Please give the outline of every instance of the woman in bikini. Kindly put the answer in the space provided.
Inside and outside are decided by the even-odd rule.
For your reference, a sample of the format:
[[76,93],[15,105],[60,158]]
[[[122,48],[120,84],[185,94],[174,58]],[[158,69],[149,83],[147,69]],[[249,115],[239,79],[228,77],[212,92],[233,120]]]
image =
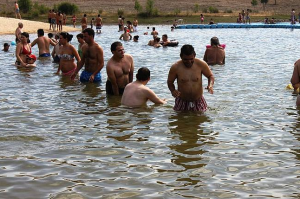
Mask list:
[[27,56],[32,54],[30,53],[32,53],[30,44],[29,35],[27,32],[23,32],[22,34],[21,32],[21,38],[20,36],[21,41],[17,44],[16,51],[16,57],[17,59],[15,65],[20,66],[21,66],[25,67],[27,64]]
[[59,66],[57,72],[58,75],[60,71],[62,71],[62,75],[69,76],[71,76],[74,72],[76,70],[77,66],[75,62],[75,58],[77,61],[78,62],[80,62],[80,57],[77,51],[74,46],[73,46],[68,43],[72,40],[73,36],[66,32],[61,32],[59,38],[60,36],[60,41],[59,41],[62,46],[62,47],[60,50],[60,54],[58,55],[60,59]]

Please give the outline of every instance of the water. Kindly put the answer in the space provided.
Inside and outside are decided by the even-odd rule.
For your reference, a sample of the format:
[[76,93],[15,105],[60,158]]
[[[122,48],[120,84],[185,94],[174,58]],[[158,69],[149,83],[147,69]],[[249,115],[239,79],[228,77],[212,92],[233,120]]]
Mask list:
[[[139,26],[140,43],[124,42],[125,51],[133,56],[135,65],[134,75],[139,67],[145,66],[151,69],[151,80],[148,85],[152,89],[161,97],[169,99],[168,104],[161,106],[155,106],[150,103],[146,109],[130,109],[120,106],[120,97],[106,97],[105,84],[83,84],[55,75],[58,66],[47,60],[38,60],[36,68],[29,71],[18,69],[11,64],[15,61],[13,45],[10,53],[1,52],[0,101],[0,198],[141,198],[296,198],[300,196],[300,116],[300,112],[295,105],[296,96],[289,90],[285,89],[291,77],[294,62],[299,58],[300,51],[297,40],[300,30],[280,29],[209,29],[176,30],[172,33],[169,26],[156,26],[160,34],[167,33],[170,39],[176,39],[180,42],[179,47],[172,47],[155,49],[146,45],[152,37],[141,34],[146,31],[146,26]],[[169,91],[166,82],[169,68],[179,57],[180,46],[184,44],[194,44],[198,58],[202,58],[207,44],[213,36],[219,37],[221,43],[226,43],[226,66],[211,66],[216,79],[213,96],[206,91],[204,95],[210,108],[205,114],[195,113],[177,113],[172,110],[174,100]],[[118,40],[117,26],[104,26],[102,34],[95,37],[96,41],[104,48],[105,64],[111,56],[110,47],[111,43]],[[0,43],[9,42],[14,39],[12,35],[1,36]],[[103,82],[107,81],[105,67],[102,71]],[[37,54],[37,47],[33,47],[33,53]],[[77,47],[77,40],[71,43]],[[30,35],[31,41],[37,36]],[[204,87],[208,83],[204,77]]]

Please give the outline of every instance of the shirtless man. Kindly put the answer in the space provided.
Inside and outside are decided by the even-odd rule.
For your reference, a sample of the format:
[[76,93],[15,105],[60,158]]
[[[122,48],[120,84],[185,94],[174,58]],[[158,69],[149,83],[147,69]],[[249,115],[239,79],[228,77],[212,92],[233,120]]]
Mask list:
[[119,32],[122,31],[122,16],[120,15],[118,19],[118,21],[119,31],[118,29]]
[[86,28],[83,32],[83,38],[85,41],[87,45],[83,45],[82,48],[82,55],[81,60],[78,64],[77,68],[73,75],[71,77],[72,80],[74,80],[76,76],[84,64],[85,66],[85,70],[81,73],[80,77],[80,81],[83,82],[101,82],[101,74],[100,72],[104,65],[104,59],[103,50],[94,40],[95,33],[93,29],[89,28]]
[[19,6],[16,0],[15,3],[15,10],[16,18],[22,19],[21,18]]
[[119,39],[122,40],[123,38],[124,41],[128,41],[132,39],[132,35],[128,32],[126,31],[128,30],[127,27],[124,27],[124,33],[122,34],[121,35]]
[[223,47],[220,46],[219,39],[216,37],[212,37],[211,40],[211,47],[206,49],[203,60],[209,65],[217,65],[215,64],[221,65],[225,64],[225,52],[223,48]]
[[114,42],[111,46],[111,51],[113,55],[111,59],[107,62],[107,66],[106,68],[107,72],[106,93],[112,95],[118,95],[123,94],[125,86],[133,81],[133,77],[134,65],[132,56],[124,53],[124,49],[121,42]]
[[[169,90],[171,91],[173,97],[175,97],[175,102],[174,111],[199,111],[203,112],[207,110],[207,105],[203,96],[202,77],[203,74],[208,80],[208,84],[207,88],[209,93],[213,94],[213,90],[214,78],[213,74],[205,62],[197,58],[195,58],[196,54],[192,45],[186,45],[182,46],[180,55],[181,59],[171,66],[169,73],[167,82]],[[177,91],[175,88],[174,81],[177,80]]]
[[98,17],[96,19],[96,33],[101,33],[102,23],[102,17],[101,19],[100,14],[98,14]]
[[152,29],[151,35],[156,36],[158,35],[158,33],[155,28],[154,26]]
[[87,27],[87,16],[88,15],[84,14],[82,19],[81,20],[82,31],[86,29]]
[[31,44],[31,48],[32,47],[36,44],[38,44],[39,52],[39,57],[50,57],[50,48],[49,50],[50,44],[55,47],[56,43],[54,42],[49,38],[44,36],[44,30],[39,28],[37,32],[38,38],[34,40]]
[[290,82],[291,80],[291,84],[293,85],[294,90],[294,94],[299,94],[300,82],[300,59],[298,60],[294,63],[294,67],[292,76]]
[[165,35],[162,35],[162,39],[161,44],[163,46],[167,46],[170,42],[168,39],[168,38],[167,34],[163,34]]
[[128,84],[125,88],[124,93],[122,97],[121,103],[126,106],[133,107],[139,107],[145,105],[146,105],[147,101],[149,100],[156,104],[162,104],[166,103],[166,99],[161,99],[158,97],[156,95],[151,89],[145,86],[150,80],[150,71],[147,67],[143,67],[139,69],[137,74],[136,75],[136,81]]
[[18,27],[15,32],[16,40],[15,38],[16,44],[20,42],[21,40],[21,36],[23,25],[23,23],[19,22],[18,25]]

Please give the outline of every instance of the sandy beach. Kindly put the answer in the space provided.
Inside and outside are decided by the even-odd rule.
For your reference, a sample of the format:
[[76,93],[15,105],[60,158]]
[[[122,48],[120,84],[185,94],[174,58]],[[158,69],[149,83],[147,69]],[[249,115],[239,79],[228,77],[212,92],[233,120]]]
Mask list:
[[[44,29],[45,33],[52,32],[54,32],[49,30],[49,25],[48,23],[33,21],[27,20],[21,19],[23,20],[12,18],[0,17],[0,25],[1,23],[0,30],[0,35],[9,34],[14,34],[19,22],[22,22],[24,26],[22,30],[24,31],[22,32],[35,33],[36,33],[38,29]],[[69,26],[63,26],[63,31],[69,32],[76,31],[80,31],[80,29],[71,27]]]

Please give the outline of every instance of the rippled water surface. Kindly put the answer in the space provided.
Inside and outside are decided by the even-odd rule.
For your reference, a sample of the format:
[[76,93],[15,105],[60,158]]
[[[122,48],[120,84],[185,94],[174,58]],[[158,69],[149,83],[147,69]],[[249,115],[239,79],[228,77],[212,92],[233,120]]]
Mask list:
[[[16,46],[12,46],[9,53],[0,52],[1,71],[0,82],[0,198],[57,198],[211,198],[300,198],[300,112],[295,105],[296,96],[289,90],[285,89],[291,77],[294,62],[300,57],[299,38],[299,30],[281,29],[236,29],[176,30],[172,33],[168,26],[156,26],[160,34],[167,33],[171,39],[176,39],[180,42],[179,47],[172,47],[155,49],[146,45],[152,37],[141,34],[146,31],[146,26],[139,26],[140,39],[138,43],[124,42],[125,51],[133,56],[135,65],[135,74],[139,67],[146,66],[151,70],[151,80],[148,85],[152,89],[161,97],[169,100],[167,104],[162,106],[155,106],[149,103],[147,108],[139,109],[130,109],[120,106],[120,97],[106,97],[105,84],[82,84],[54,74],[58,66],[45,59],[37,61],[37,67],[29,71],[18,69],[13,65],[15,58],[14,51]],[[211,66],[216,79],[214,95],[204,92],[209,108],[205,114],[193,113],[178,113],[173,111],[174,100],[167,87],[166,80],[170,66],[179,58],[180,47],[184,44],[193,44],[198,58],[202,58],[207,44],[212,36],[219,36],[220,42],[226,44],[226,66]],[[102,35],[96,35],[95,39],[104,48],[105,64],[111,56],[110,47],[111,43],[118,40],[117,26],[104,26]],[[12,41],[14,37],[10,35],[0,37],[1,44]],[[101,71],[104,83],[107,77],[105,68]],[[73,39],[72,44],[77,47],[78,43]],[[36,35],[31,34],[30,39],[35,39]],[[37,46],[32,51],[37,54]]]

